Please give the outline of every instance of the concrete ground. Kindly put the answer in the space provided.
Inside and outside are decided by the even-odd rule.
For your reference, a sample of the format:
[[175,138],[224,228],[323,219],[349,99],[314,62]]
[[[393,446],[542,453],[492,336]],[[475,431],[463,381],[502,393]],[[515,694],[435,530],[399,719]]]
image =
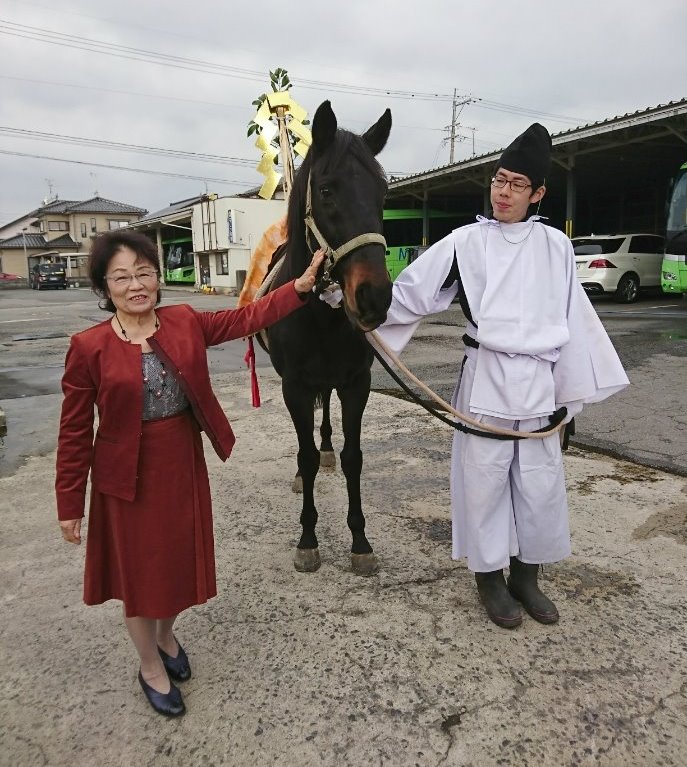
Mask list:
[[[206,447],[213,492],[219,596],[181,616],[176,633],[190,656],[194,677],[182,686],[189,713],[180,720],[166,720],[151,711],[138,686],[136,656],[125,634],[118,603],[88,608],[80,602],[84,550],[62,542],[54,516],[54,454],[30,459],[14,476],[0,479],[2,619],[0,629],[3,694],[0,698],[0,764],[14,767],[118,765],[347,766],[636,765],[684,766],[687,749],[687,609],[687,486],[684,478],[576,449],[566,455],[574,556],[545,570],[545,588],[560,606],[561,623],[547,628],[526,617],[520,628],[508,632],[489,622],[478,602],[472,577],[463,564],[450,560],[450,522],[447,475],[450,433],[411,403],[372,393],[365,420],[363,493],[368,535],[380,559],[380,574],[366,579],[350,573],[345,487],[341,472],[319,474],[316,485],[322,570],[299,575],[290,563],[299,531],[300,499],[289,490],[295,467],[295,439],[274,372],[261,371],[262,408],[251,409],[246,372],[217,376],[214,385],[238,435],[236,451],[225,465]],[[334,449],[342,449],[337,429]]]

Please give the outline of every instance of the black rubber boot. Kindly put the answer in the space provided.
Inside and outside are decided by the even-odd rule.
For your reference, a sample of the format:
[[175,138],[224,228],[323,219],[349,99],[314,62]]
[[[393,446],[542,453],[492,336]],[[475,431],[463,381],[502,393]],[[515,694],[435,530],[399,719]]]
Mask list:
[[555,605],[540,589],[537,582],[538,572],[540,565],[524,563],[514,557],[510,557],[510,573],[507,584],[509,590],[513,597],[519,601],[530,616],[539,622],[545,624],[551,624],[559,621],[559,614]]
[[487,572],[475,572],[475,578],[480,599],[485,608],[490,619],[499,626],[505,628],[513,628],[521,624],[522,618],[520,607],[508,591],[502,570]]

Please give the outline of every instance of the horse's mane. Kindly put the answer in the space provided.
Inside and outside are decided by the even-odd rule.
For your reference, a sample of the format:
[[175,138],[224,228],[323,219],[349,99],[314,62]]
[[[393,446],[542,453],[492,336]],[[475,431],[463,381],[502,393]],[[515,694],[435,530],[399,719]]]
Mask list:
[[290,260],[298,275],[310,258],[305,237],[304,219],[308,182],[312,168],[316,168],[319,174],[332,172],[342,164],[346,158],[351,157],[358,161],[369,174],[386,184],[386,175],[383,169],[362,137],[344,129],[337,129],[334,140],[326,150],[317,156],[312,148],[295,175],[289,199],[287,218],[287,226]]

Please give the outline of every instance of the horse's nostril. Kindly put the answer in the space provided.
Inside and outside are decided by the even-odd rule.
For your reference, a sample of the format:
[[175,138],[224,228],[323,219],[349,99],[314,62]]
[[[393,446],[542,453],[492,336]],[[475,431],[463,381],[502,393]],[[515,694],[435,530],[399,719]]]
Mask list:
[[391,298],[392,294],[391,285],[373,286],[368,283],[364,283],[358,286],[355,296],[357,311],[360,316],[368,316],[377,317],[385,315],[391,303]]

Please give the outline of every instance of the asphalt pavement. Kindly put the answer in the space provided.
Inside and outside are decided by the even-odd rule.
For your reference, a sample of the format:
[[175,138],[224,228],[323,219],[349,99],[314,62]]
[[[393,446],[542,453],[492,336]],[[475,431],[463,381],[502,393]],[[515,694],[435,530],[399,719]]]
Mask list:
[[[380,560],[380,574],[364,579],[351,573],[345,483],[340,471],[319,473],[316,485],[322,567],[316,574],[297,574],[291,562],[299,531],[300,498],[290,491],[297,445],[275,373],[267,366],[261,369],[262,408],[251,408],[248,373],[237,365],[238,348],[216,356],[212,383],[237,432],[237,449],[225,465],[206,447],[214,509],[219,596],[181,615],[175,631],[190,656],[194,677],[182,687],[189,713],[179,721],[167,721],[151,710],[138,687],[136,656],[126,636],[117,602],[87,609],[81,601],[84,548],[62,543],[54,516],[54,442],[59,393],[0,399],[23,411],[9,419],[7,445],[14,444],[13,428],[40,423],[44,441],[27,431],[21,439],[33,446],[0,481],[0,572],[2,695],[0,699],[0,764],[15,767],[252,766],[317,767],[462,767],[523,766],[683,767],[687,750],[687,592],[687,483],[682,475],[652,467],[651,462],[670,460],[681,470],[681,430],[671,412],[685,413],[681,369],[685,341],[678,326],[686,321],[679,314],[648,321],[614,316],[604,319],[628,369],[642,412],[632,412],[626,393],[591,408],[577,439],[602,439],[619,451],[659,441],[652,421],[662,419],[664,445],[635,463],[576,446],[565,455],[573,550],[571,558],[545,569],[542,584],[561,610],[561,622],[546,627],[527,618],[515,631],[500,630],[486,618],[466,565],[451,560],[448,466],[451,436],[446,427],[399,397],[372,392],[364,423],[362,492],[367,534]],[[460,311],[456,308],[423,324],[404,358],[443,395],[450,395],[460,354]],[[65,337],[14,341],[13,336],[38,333],[0,325],[1,370],[8,356],[34,368],[33,388],[52,387],[50,366],[63,355],[68,334],[98,313],[76,307],[56,322]],[[333,406],[334,450],[341,450],[340,411]],[[375,388],[390,388],[385,372],[375,370]],[[607,407],[624,396],[617,410]]]
[[[137,764],[158,767],[350,767],[527,766],[682,767],[687,749],[687,595],[683,586],[687,560],[685,480],[677,476],[573,448],[565,457],[574,555],[545,569],[542,582],[562,614],[557,626],[542,626],[527,617],[515,631],[501,630],[486,618],[465,564],[450,560],[450,520],[447,473],[451,440],[444,427],[401,399],[372,393],[365,418],[362,493],[367,533],[380,561],[380,574],[365,579],[351,573],[344,479],[340,472],[318,474],[316,487],[322,567],[316,574],[297,574],[291,562],[299,531],[300,498],[289,489],[295,469],[296,440],[274,372],[261,373],[262,408],[252,409],[246,372],[218,374],[213,383],[238,435],[234,455],[223,465],[206,442],[214,511],[219,596],[182,614],[174,631],[190,656],[194,676],[182,686],[188,712],[180,721],[167,721],[150,709],[136,681],[138,666],[116,602],[86,608],[81,601],[84,548],[62,542],[54,516],[54,453],[31,458],[11,476],[0,479],[0,567],[2,695],[0,699],[0,764],[15,767],[132,767]],[[333,407],[334,449],[341,450],[340,411]]]

